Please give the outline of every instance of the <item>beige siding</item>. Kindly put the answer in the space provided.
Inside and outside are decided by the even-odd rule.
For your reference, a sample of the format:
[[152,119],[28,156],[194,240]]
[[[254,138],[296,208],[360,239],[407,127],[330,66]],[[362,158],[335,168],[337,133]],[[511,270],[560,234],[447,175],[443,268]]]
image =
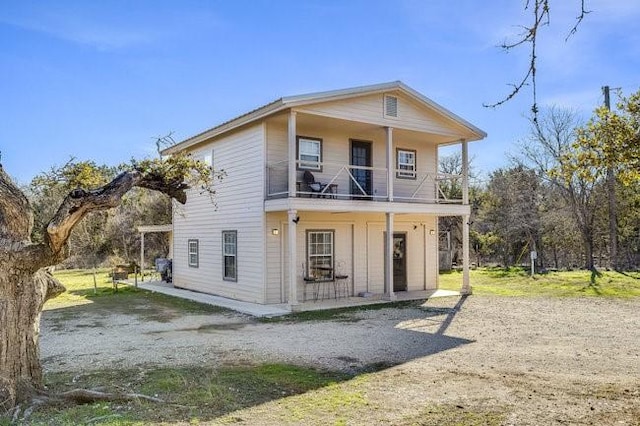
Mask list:
[[[199,159],[213,151],[215,169],[224,169],[226,176],[216,188],[215,207],[208,194],[200,194],[198,189],[190,190],[186,205],[177,207],[173,215],[174,231],[174,286],[247,301],[264,303],[264,253],[265,241],[263,203],[264,188],[261,184],[264,180],[264,133],[262,124],[233,133],[198,149],[192,153]],[[221,236],[223,230],[237,230],[238,282],[222,280],[222,245]],[[187,259],[187,243],[188,239],[199,239],[199,268],[188,267]]]
[[[437,288],[437,232],[431,236],[430,229],[436,231],[436,218],[431,216],[394,215],[394,233],[401,233],[406,235],[407,275],[407,290],[411,291]],[[367,236],[367,248],[369,255],[367,265],[368,291],[381,294],[384,290],[384,241],[386,229],[385,221],[369,221],[366,228]]]
[[[315,179],[326,184],[333,180],[340,194],[348,194],[350,190],[350,176],[344,167],[350,163],[351,140],[359,140],[372,142],[372,162],[373,196],[387,197],[386,146],[386,134],[382,128],[371,128],[367,131],[352,131],[330,127],[318,128],[307,124],[303,118],[298,118],[297,135],[322,139],[323,171],[313,171]],[[399,197],[409,198],[418,190],[416,197],[423,200],[430,200],[436,197],[434,177],[437,170],[437,145],[429,141],[426,135],[419,136],[414,133],[396,132],[393,137],[392,168],[396,168],[396,148],[416,150],[417,176],[416,180],[396,178],[394,172],[394,193]],[[280,121],[272,121],[267,124],[269,179],[267,186],[267,193],[287,191],[287,132],[286,125]],[[303,171],[297,171],[297,180],[302,181]]]
[[[295,268],[298,286],[298,300],[302,301],[304,297],[305,287],[303,276],[306,263],[307,243],[306,236],[308,230],[329,230],[334,231],[334,260],[337,272],[346,274],[350,277],[354,277],[353,260],[353,230],[354,224],[347,219],[328,221],[319,215],[308,213],[301,213],[304,217],[304,223],[302,216],[297,228],[297,259]],[[268,250],[268,267],[274,272],[278,263],[282,272],[281,279],[277,279],[277,274],[269,274],[268,292],[270,303],[287,302],[289,293],[288,284],[288,236],[289,228],[286,220],[281,223],[282,231],[278,242],[272,242],[273,250]],[[282,248],[279,254],[276,246]],[[312,293],[307,288],[309,298]],[[353,290],[349,289],[350,294],[353,294]]]
[[[287,213],[269,213],[266,219],[267,236],[266,241],[266,262],[265,266],[266,284],[266,303],[271,304],[284,303],[286,300],[286,290],[283,285],[285,281],[285,267],[284,262],[287,257],[283,244],[286,239],[286,231]],[[277,229],[280,234],[276,235],[271,234],[273,229]]]
[[[438,221],[436,216],[429,216],[424,218],[423,217],[424,229],[424,238],[426,250],[425,257],[425,289],[434,289],[438,288],[438,276],[439,272],[438,261]],[[430,231],[434,231],[434,235],[431,235]]]
[[284,125],[281,120],[268,120],[266,124],[267,158],[266,194],[270,194],[282,192],[287,192],[288,177],[287,173],[288,165],[288,131],[286,121]]
[[324,116],[354,121],[419,131],[435,134],[446,135],[452,135],[456,133],[465,134],[469,132],[460,126],[425,108],[420,106],[405,95],[391,94],[398,98],[398,117],[388,118],[383,115],[383,94],[375,94],[344,100],[326,102],[304,106],[298,110]]
[[413,150],[416,151],[416,179],[398,178],[394,172],[394,198],[400,201],[407,198],[414,197],[420,200],[432,200],[436,198],[436,193],[435,178],[437,171],[437,146],[433,144],[426,144],[404,139],[400,137],[394,140],[393,165],[394,169],[397,169],[397,149]]
[[[385,216],[381,214],[359,214],[355,213],[335,214],[326,214],[306,212],[298,212],[300,219],[297,228],[297,256],[295,269],[298,283],[298,298],[302,302],[304,292],[303,269],[302,265],[306,262],[306,230],[335,230],[335,261],[344,265],[342,270],[350,276],[350,292],[353,296],[366,291],[378,294],[383,293],[384,281],[384,250]],[[431,236],[430,229],[436,230],[436,217],[421,215],[395,215],[394,232],[406,233],[407,242],[407,282],[409,291],[415,290],[432,289],[437,288],[437,233]],[[268,214],[267,227],[271,229],[277,227],[280,235],[267,237],[267,303],[282,303],[288,300],[288,269],[287,240],[288,225],[285,213]]]

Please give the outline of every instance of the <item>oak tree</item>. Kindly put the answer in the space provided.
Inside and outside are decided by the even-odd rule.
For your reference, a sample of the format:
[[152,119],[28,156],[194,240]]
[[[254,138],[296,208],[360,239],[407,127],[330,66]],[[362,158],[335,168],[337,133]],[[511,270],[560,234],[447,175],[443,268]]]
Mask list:
[[179,154],[166,159],[157,159],[132,162],[131,167],[107,183],[94,189],[74,188],[65,197],[53,216],[43,227],[40,241],[32,241],[33,215],[32,206],[25,195],[12,181],[0,163],[0,409],[11,410],[20,403],[29,401],[36,397],[42,400],[47,397],[43,384],[43,377],[39,354],[39,328],[41,312],[45,302],[63,292],[64,288],[47,268],[61,262],[67,255],[66,245],[73,229],[89,214],[118,206],[123,196],[134,187],[162,192],[180,203],[186,203],[187,189],[195,185],[212,192],[211,184],[215,175],[209,167],[187,155]]

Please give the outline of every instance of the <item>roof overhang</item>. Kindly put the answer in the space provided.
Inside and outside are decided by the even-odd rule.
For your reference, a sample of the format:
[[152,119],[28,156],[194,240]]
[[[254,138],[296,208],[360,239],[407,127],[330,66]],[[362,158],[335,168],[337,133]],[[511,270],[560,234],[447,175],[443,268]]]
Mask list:
[[464,140],[469,141],[480,140],[488,135],[482,130],[418,92],[399,81],[392,82],[338,90],[321,92],[285,97],[279,99],[189,138],[162,151],[161,155],[169,155],[186,149],[212,138],[288,109],[316,103],[333,101],[374,94],[395,91],[402,93],[443,117],[467,129],[470,133],[470,137]]

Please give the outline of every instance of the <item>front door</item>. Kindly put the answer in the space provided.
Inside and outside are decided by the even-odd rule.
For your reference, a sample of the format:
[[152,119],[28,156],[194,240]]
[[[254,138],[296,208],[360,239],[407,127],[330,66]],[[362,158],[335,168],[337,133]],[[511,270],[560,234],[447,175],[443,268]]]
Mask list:
[[393,233],[393,286],[394,292],[407,290],[406,267],[406,234],[402,233]]
[[[351,167],[350,171],[354,179],[351,179],[350,191],[353,199],[364,198],[369,198],[372,194],[372,171],[368,169],[356,168]],[[368,167],[372,167],[372,143],[365,141],[351,140],[351,147],[350,164],[353,166]]]

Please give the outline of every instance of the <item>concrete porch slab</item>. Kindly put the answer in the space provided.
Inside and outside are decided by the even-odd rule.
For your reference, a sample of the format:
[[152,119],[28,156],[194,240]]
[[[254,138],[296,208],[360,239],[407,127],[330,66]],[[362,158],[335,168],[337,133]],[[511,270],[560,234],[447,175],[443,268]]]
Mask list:
[[[235,300],[219,296],[196,292],[190,290],[175,288],[172,284],[161,281],[146,281],[144,282],[138,281],[137,287],[150,291],[190,300],[197,302],[225,308],[256,317],[273,317],[287,315],[292,312],[287,305],[265,305]],[[127,282],[131,285],[133,283]]]
[[[431,290],[400,292],[395,293],[396,298],[393,302],[378,294],[369,297],[354,297],[328,298],[315,301],[305,301],[293,306],[293,311],[289,304],[266,305],[236,300],[214,295],[176,288],[170,283],[155,280],[153,281],[137,282],[138,288],[211,305],[225,308],[256,317],[274,317],[287,315],[295,312],[334,309],[385,303],[392,303],[396,301],[424,300],[439,297],[461,296],[459,292],[447,290]],[[122,282],[133,286],[133,280]]]
[[383,295],[375,294],[370,297],[327,298],[316,300],[308,300],[293,307],[293,312],[321,310],[363,306],[377,304],[386,304],[400,301],[423,300],[440,297],[451,297],[460,296],[460,292],[447,290],[424,290],[420,291],[404,291],[395,293],[395,300],[389,300]]

